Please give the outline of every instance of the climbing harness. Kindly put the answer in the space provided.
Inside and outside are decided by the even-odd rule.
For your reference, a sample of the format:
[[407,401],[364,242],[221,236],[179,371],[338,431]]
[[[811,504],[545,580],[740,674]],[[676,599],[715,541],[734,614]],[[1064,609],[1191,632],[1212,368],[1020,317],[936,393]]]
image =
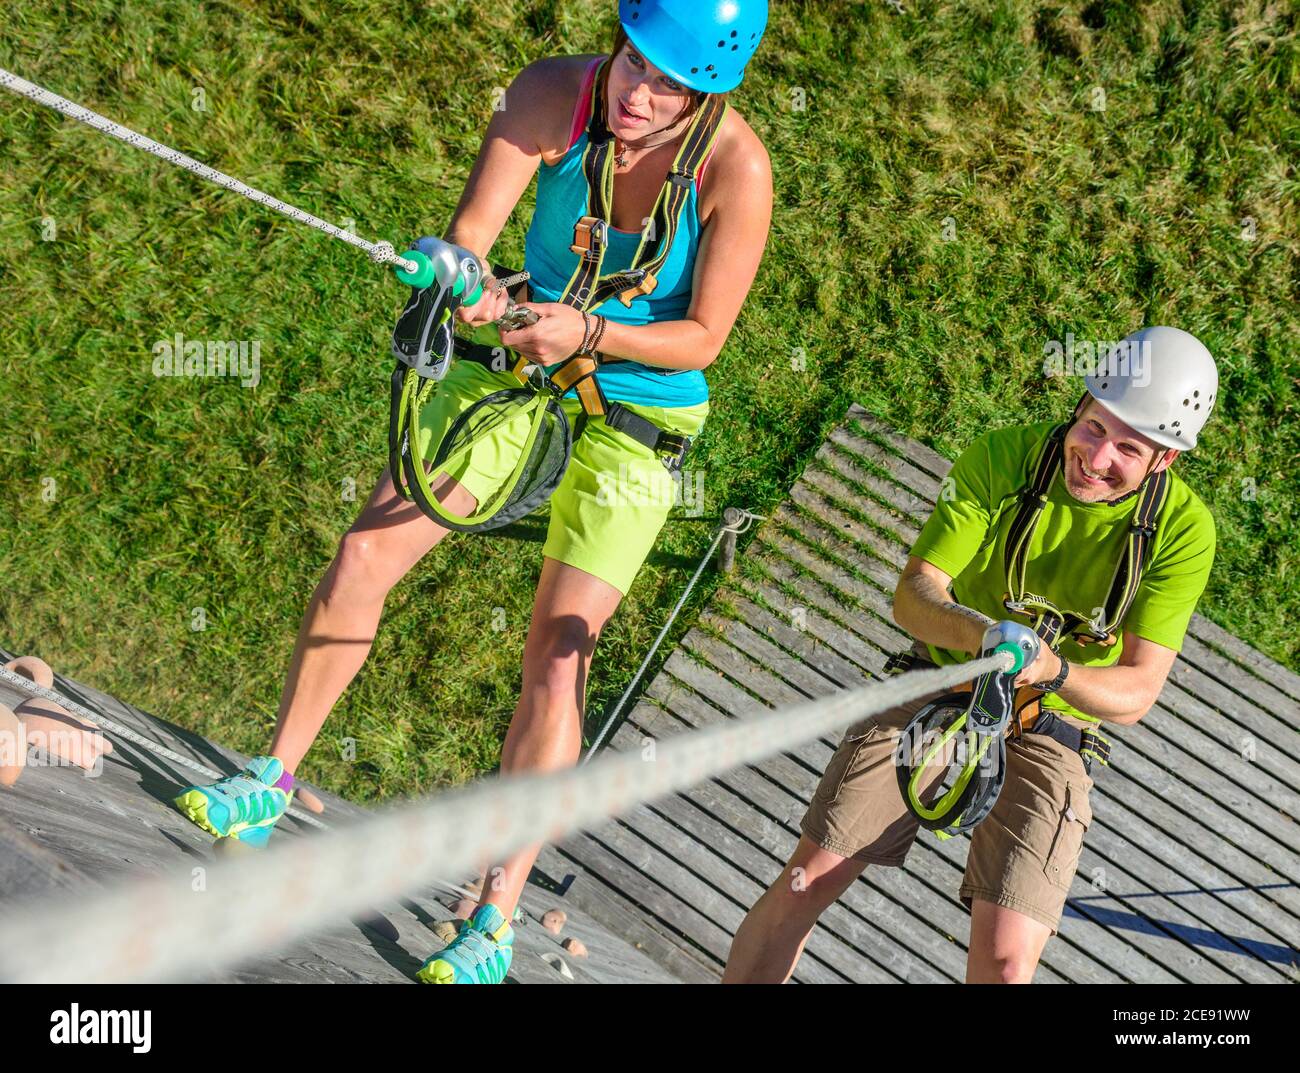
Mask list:
[[1157,519],[1168,495],[1168,473],[1163,470],[1152,475],[1133,494],[1138,500],[1130,525],[1125,550],[1116,568],[1108,596],[1098,618],[1061,610],[1044,597],[1026,591],[1025,584],[1029,548],[1036,527],[1046,505],[1050,488],[1064,458],[1064,438],[1072,423],[1067,421],[1052,431],[1041,451],[1029,486],[1019,494],[1020,504],[1007,538],[1004,563],[1009,589],[1003,604],[1012,614],[1026,617],[1045,644],[1054,649],[1067,635],[1079,643],[1111,647],[1117,642],[1117,631],[1134,599],[1153,544]]
[[[941,839],[972,829],[990,813],[1001,791],[1006,773],[1005,740],[1016,712],[1016,692],[1013,687],[1014,676],[1039,655],[1040,640],[1033,630],[1008,620],[991,626],[984,635],[980,658],[1006,652],[1015,660],[1008,670],[986,672],[971,683],[970,694],[954,690],[921,707],[902,731],[894,756],[900,790],[909,810],[925,828],[936,831]],[[953,754],[940,781],[941,792],[927,803],[922,798],[921,780],[940,753],[950,750]]]
[[[452,316],[457,306],[477,301],[482,275],[477,259],[467,251],[435,239],[425,239],[425,248],[407,256],[426,256],[433,271],[413,284],[412,294],[394,332],[393,351],[399,362],[390,382],[390,470],[397,490],[437,523],[464,532],[484,532],[512,523],[540,506],[559,485],[572,453],[572,444],[583,435],[589,421],[596,418],[652,451],[676,477],[692,438],[660,427],[604,395],[595,374],[603,359],[592,343],[548,370],[505,348],[454,337]],[[613,197],[613,138],[606,121],[605,101],[609,59],[598,68],[587,117],[588,142],[581,161],[588,188],[587,213],[575,223],[571,250],[579,259],[558,300],[584,312],[615,296],[627,307],[636,297],[651,294],[674,240],[695,179],[714,144],[729,105],[716,96],[706,96],[687,129],[628,268],[602,275]],[[520,385],[490,394],[459,415],[439,444],[420,449],[418,432],[421,412],[433,397],[434,383],[445,375],[453,355],[499,373],[509,369]],[[469,515],[456,514],[437,499],[432,485],[452,473],[482,439],[504,431],[521,445],[515,466]],[[559,400],[573,390],[582,408],[572,428]],[[526,315],[524,307],[513,307],[499,323],[508,329]]]

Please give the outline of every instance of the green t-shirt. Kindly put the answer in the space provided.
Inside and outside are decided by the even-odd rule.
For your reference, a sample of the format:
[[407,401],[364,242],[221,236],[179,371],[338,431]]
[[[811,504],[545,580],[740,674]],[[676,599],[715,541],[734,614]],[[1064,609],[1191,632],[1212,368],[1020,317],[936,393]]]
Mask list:
[[[913,554],[951,575],[954,599],[997,620],[1011,618],[1002,601],[1008,589],[1004,563],[1006,537],[1017,511],[1019,493],[1028,486],[1041,448],[1056,421],[990,431],[976,440],[955,462],[935,509],[912,548]],[[1135,495],[1116,505],[1079,503],[1069,495],[1059,469],[1031,541],[1025,579],[1025,590],[1045,597],[1061,610],[1089,616],[1105,604],[1138,499]],[[1201,501],[1171,469],[1167,496],[1156,522],[1156,535],[1134,599],[1117,632],[1127,631],[1176,651],[1180,650],[1188,622],[1205,587],[1214,556],[1215,534],[1213,519]],[[1069,662],[1094,666],[1112,665],[1121,657],[1122,635],[1114,646],[1082,645],[1067,637],[1059,652]],[[928,646],[932,658],[941,665],[965,661],[969,654]],[[1054,695],[1046,696],[1043,705],[1090,719]]]

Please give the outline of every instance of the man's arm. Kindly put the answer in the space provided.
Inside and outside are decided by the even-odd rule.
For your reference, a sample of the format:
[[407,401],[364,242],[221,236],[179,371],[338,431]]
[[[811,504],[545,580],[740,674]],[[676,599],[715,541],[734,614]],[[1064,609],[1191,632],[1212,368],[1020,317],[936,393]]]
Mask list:
[[[1178,653],[1132,633],[1125,633],[1120,661],[1110,667],[1090,667],[1072,663],[1067,680],[1057,694],[1076,709],[1105,721],[1125,725],[1135,723],[1149,711],[1159,694]],[[954,602],[949,589],[951,577],[933,564],[912,555],[906,564],[894,596],[893,615],[897,624],[915,639],[944,648],[976,654],[980,649],[984,632],[994,621],[980,612]],[[1016,686],[1051,680],[1060,672],[1060,657],[1044,645],[1038,658],[1017,675]]]
[[[1178,652],[1126,631],[1123,636],[1123,648],[1119,661],[1112,666],[1094,667],[1072,663],[1065,683],[1056,694],[1076,709],[1107,722],[1128,726],[1138,722],[1155,704]],[[1017,676],[1016,686],[1051,680],[1060,672],[1061,657],[1044,647],[1038,659]]]
[[979,652],[984,632],[995,621],[980,612],[956,603],[952,598],[949,588],[952,578],[941,569],[916,556],[910,556],[895,591],[893,609],[894,621],[905,631],[916,639],[936,646],[975,654]]

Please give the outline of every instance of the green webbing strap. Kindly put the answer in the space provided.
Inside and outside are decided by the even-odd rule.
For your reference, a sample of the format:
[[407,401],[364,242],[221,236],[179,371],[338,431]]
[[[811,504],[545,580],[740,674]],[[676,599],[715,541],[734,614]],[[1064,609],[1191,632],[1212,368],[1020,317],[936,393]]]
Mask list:
[[1059,426],[1050,433],[1040,452],[1029,486],[1021,493],[1021,504],[1009,530],[1004,557],[1004,565],[1011,598],[1019,602],[1025,594],[1025,578],[1028,562],[1028,548],[1047,499],[1055,473],[1063,458],[1063,438],[1069,427],[1067,423]]
[[1105,621],[1102,625],[1103,632],[1110,634],[1119,626],[1135,598],[1142,573],[1147,564],[1157,527],[1156,523],[1166,498],[1168,489],[1168,473],[1164,469],[1147,479],[1130,525],[1126,550],[1117,567],[1105,608]]
[[627,276],[642,272],[645,281],[639,285],[622,280],[623,273],[616,273],[596,283],[591,303],[592,307],[617,294],[624,305],[630,305],[629,293],[652,293],[657,281],[656,277],[668,256],[680,225],[682,213],[686,205],[699,168],[707,158],[715,142],[728,105],[716,95],[709,95],[695,116],[675,157],[664,185],[659,192],[652,215],[652,228],[643,230]]
[[[493,517],[500,509],[500,504],[494,502],[480,503],[475,513],[463,516],[451,512],[438,501],[433,492],[431,478],[453,469],[479,442],[479,437],[471,437],[444,457],[435,456],[432,471],[427,472],[422,462],[414,457],[416,444],[408,438],[403,455],[406,480],[416,501],[426,513],[451,523],[455,527],[478,526]],[[511,474],[502,487],[508,490],[515,488],[533,452],[533,448],[547,415],[547,398],[542,392],[534,392],[511,417],[512,422],[526,416],[529,421],[529,429]],[[426,384],[430,387],[437,382],[408,377],[401,411],[410,414],[409,437],[413,437],[418,429],[420,409],[429,392],[420,388]],[[444,444],[451,442],[474,408],[461,412],[444,440]],[[508,389],[486,397],[479,405],[493,401],[503,396],[527,389]]]

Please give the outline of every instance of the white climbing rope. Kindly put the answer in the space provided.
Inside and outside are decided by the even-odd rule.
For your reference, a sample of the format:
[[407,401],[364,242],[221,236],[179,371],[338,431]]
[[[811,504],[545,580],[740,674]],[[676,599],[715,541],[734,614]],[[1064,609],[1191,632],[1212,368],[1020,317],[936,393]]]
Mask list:
[[739,766],[757,762],[929,692],[950,688],[989,671],[1009,671],[1014,661],[1010,653],[998,653],[963,664],[913,672],[886,681],[773,710],[757,705],[739,718],[658,742],[654,751],[606,754],[589,764],[559,772],[492,777],[463,788],[374,813],[364,821],[313,839],[300,839],[207,866],[199,884],[191,861],[184,869],[118,883],[101,893],[42,898],[36,905],[8,906],[0,920],[0,981],[20,983],[158,981],[186,979],[280,950],[296,939],[412,891],[436,873],[461,874],[540,842],[551,842]]
[[722,523],[681,596],[674,607],[629,684],[605,721],[582,760],[582,764],[588,763],[600,748],[605,738],[613,728],[625,705],[649,666],[652,659],[724,536],[729,532],[739,534],[747,531],[755,520],[764,520],[765,516],[759,515],[742,508],[733,508],[742,516],[732,525]]
[[248,185],[173,149],[159,143],[1,68],[0,86],[89,126],[268,208],[365,251],[373,262],[381,265],[393,264],[408,272],[417,272],[419,265],[396,254],[392,245],[386,241],[370,242]]

